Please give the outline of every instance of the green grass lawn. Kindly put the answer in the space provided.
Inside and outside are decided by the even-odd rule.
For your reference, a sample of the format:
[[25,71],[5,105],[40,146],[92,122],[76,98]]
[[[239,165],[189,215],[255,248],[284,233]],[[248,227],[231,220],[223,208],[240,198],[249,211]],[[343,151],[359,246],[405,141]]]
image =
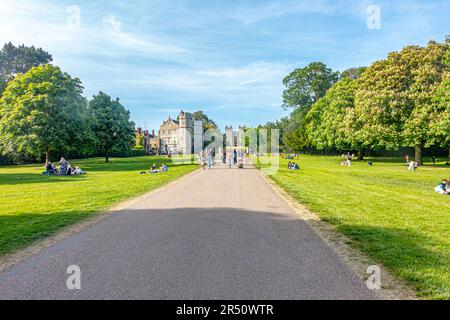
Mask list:
[[[34,241],[53,234],[61,228],[79,221],[84,218],[109,207],[121,201],[158,187],[198,168],[196,165],[173,165],[163,157],[138,157],[136,158],[113,158],[110,163],[105,163],[104,159],[100,158],[71,161],[72,165],[78,165],[89,174],[81,176],[59,177],[49,177],[41,174],[43,170],[42,165],[6,166],[0,166],[0,256],[6,254],[30,244]],[[169,164],[169,172],[149,175],[139,175],[139,171],[148,170],[153,163],[159,164],[164,163]]]
[[428,164],[414,172],[409,172],[401,159],[373,158],[374,166],[370,168],[366,162],[354,162],[352,167],[339,166],[340,157],[303,156],[299,157],[300,171],[287,170],[287,160],[280,160],[280,170],[271,178],[296,199],[313,211],[319,214],[322,219],[333,224],[350,239],[353,244],[367,254],[376,262],[381,262],[397,275],[416,288],[418,295],[424,298],[443,299],[450,299],[450,195],[441,195],[434,192],[434,188],[442,178],[450,178],[450,167],[442,165],[447,159],[441,159],[440,164],[434,166]]

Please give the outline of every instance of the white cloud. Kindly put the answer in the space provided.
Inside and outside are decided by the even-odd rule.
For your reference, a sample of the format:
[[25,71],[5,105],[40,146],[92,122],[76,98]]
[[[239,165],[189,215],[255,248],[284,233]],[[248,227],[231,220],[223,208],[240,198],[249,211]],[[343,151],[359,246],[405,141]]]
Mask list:
[[184,49],[150,34],[140,34],[124,31],[124,25],[116,16],[109,14],[99,18],[101,23],[89,21],[87,14],[81,7],[81,29],[73,30],[66,23],[68,15],[66,6],[42,1],[38,2],[26,0],[17,0],[8,2],[0,2],[0,42],[11,41],[15,43],[22,43],[43,47],[56,56],[64,56],[68,61],[70,56],[90,55],[109,56],[140,55],[155,56],[179,54],[186,53]]

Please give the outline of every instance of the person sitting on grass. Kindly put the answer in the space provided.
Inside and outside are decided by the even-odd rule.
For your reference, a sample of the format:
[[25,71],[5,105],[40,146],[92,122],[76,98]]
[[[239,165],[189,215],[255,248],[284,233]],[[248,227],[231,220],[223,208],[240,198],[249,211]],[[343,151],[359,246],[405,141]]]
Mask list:
[[154,163],[151,167],[150,171],[148,172],[151,173],[158,173],[159,171],[157,168],[156,164]]
[[151,173],[149,174],[157,173],[161,172],[159,168],[158,170],[157,167],[155,163],[151,166],[151,167],[149,171],[141,171],[140,174],[144,174]]
[[55,175],[56,173],[52,164],[50,163],[52,162],[46,162],[46,165],[45,163],[44,167],[46,171],[43,172],[44,175]]
[[74,169],[71,165],[70,162],[67,162],[67,167],[66,174],[67,176],[71,176],[73,173]]
[[444,179],[434,188],[435,192],[442,194],[450,195],[450,185],[448,179]]
[[366,162],[368,163],[368,166],[373,166],[373,162],[371,161]]
[[168,166],[163,163],[160,168],[160,172],[168,172],[169,168],[168,170]]
[[292,170],[299,170],[299,166],[295,161],[292,165]]
[[[60,176],[64,176],[67,175],[68,163],[66,160],[61,160],[60,163],[59,174]],[[64,159],[63,157],[62,159]]]
[[288,169],[292,169],[292,164],[289,160],[288,165]]

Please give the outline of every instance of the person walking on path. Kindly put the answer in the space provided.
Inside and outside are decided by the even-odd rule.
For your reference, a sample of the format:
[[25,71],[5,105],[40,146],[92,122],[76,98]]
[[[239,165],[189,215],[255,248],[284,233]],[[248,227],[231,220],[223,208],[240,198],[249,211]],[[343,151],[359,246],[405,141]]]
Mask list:
[[213,157],[212,152],[210,149],[208,152],[208,159],[207,157],[208,164],[208,168],[210,171],[213,163]]

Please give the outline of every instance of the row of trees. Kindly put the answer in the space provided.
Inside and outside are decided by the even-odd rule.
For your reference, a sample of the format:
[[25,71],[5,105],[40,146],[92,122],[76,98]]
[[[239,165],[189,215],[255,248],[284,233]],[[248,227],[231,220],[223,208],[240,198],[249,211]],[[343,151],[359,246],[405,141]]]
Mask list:
[[49,64],[52,59],[50,55],[41,49],[29,48],[24,46],[16,47],[7,43],[0,54],[1,59],[0,78],[6,84],[5,89],[1,91],[0,106],[0,152],[16,161],[30,159],[40,159],[44,154],[47,161],[68,153],[85,156],[104,154],[107,162],[110,152],[122,152],[131,149],[135,141],[134,124],[130,119],[130,113],[123,106],[118,99],[114,99],[102,92],[96,95],[89,102],[83,95],[83,87],[81,81],[61,71],[59,67]]
[[284,79],[285,90],[283,96],[283,108],[293,108],[292,114],[288,117],[260,127],[280,129],[284,145],[298,152],[308,148],[358,151],[361,158],[364,150],[397,150],[403,147],[414,147],[416,161],[422,164],[422,149],[434,146],[450,149],[450,40],[446,39],[445,43],[431,42],[426,47],[409,46],[398,52],[391,52],[385,60],[377,61],[367,68],[352,68],[340,74],[333,71],[320,62],[313,63],[305,68],[296,69]]

